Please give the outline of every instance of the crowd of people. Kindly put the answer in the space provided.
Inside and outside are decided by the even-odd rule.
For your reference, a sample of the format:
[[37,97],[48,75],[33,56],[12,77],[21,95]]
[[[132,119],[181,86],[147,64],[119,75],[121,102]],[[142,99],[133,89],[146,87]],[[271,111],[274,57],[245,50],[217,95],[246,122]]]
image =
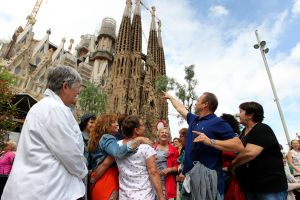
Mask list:
[[[18,149],[15,154],[16,144],[10,141],[6,143],[6,147],[0,158],[0,170],[3,175],[9,175],[1,199],[6,200],[18,199],[81,200],[173,200],[177,199],[208,200],[283,200],[296,198],[293,192],[300,188],[300,182],[294,177],[300,174],[300,146],[298,140],[293,140],[287,156],[283,156],[280,146],[272,129],[266,124],[262,123],[264,116],[263,106],[256,102],[245,102],[239,105],[239,123],[234,116],[227,114],[217,117],[215,113],[218,106],[218,100],[215,94],[208,92],[203,93],[198,99],[195,105],[195,113],[189,112],[183,104],[165,91],[163,98],[169,102],[186,121],[189,127],[180,129],[178,137],[171,140],[170,128],[166,127],[158,129],[155,142],[145,137],[145,127],[143,119],[136,115],[128,115],[102,114],[98,116],[87,113],[82,116],[78,125],[74,116],[72,108],[80,91],[82,80],[76,69],[66,66],[58,66],[48,71],[47,86],[44,98],[32,107],[28,114],[24,123],[18,144]],[[240,124],[244,127],[241,131]]]

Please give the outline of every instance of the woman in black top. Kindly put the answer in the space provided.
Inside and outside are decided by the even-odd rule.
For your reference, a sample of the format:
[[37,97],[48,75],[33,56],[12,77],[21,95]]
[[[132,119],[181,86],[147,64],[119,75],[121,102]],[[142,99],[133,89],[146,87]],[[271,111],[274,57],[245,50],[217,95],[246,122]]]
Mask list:
[[246,102],[239,105],[240,113],[240,123],[246,126],[242,132],[242,139],[245,149],[233,160],[232,165],[233,170],[238,166],[236,173],[243,187],[245,194],[247,200],[286,200],[287,196],[287,180],[285,175],[283,162],[279,144],[273,131],[268,125],[262,123],[264,116],[263,106],[255,102]]

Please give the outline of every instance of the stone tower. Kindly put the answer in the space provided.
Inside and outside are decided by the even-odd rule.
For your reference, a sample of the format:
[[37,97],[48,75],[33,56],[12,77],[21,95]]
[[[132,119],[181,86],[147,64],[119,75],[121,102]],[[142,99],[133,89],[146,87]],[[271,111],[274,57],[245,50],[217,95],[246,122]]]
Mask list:
[[90,46],[90,50],[89,61],[93,62],[93,68],[91,80],[94,84],[99,85],[102,87],[105,87],[107,78],[110,73],[113,60],[113,54],[115,50],[116,36],[116,22],[114,19],[106,17],[102,21],[102,23],[101,28],[97,37],[96,41],[92,40],[91,41]]
[[137,114],[142,116],[146,123],[147,129],[153,133],[156,129],[156,123],[162,119],[167,119],[167,108],[166,104],[156,92],[155,89],[155,81],[157,76],[161,75],[165,75],[165,63],[162,42],[160,32],[157,35],[155,19],[155,8],[152,9],[152,19],[148,43],[147,55],[142,53],[142,34],[141,11],[141,0],[135,0],[135,6],[131,23],[131,13],[132,5],[131,0],[127,0],[118,35],[115,55],[109,82],[107,89],[108,95],[108,112],[119,114],[123,113],[130,114]]
[[116,50],[112,67],[108,89],[108,111],[114,113],[128,113],[128,94],[130,82],[129,81],[132,62],[131,64],[131,10],[132,5],[131,0],[127,0],[120,27],[117,41]]
[[100,87],[106,91],[108,97],[107,104],[107,113],[122,114],[122,113],[139,115],[143,117],[148,131],[155,133],[157,122],[161,120],[167,120],[167,105],[155,91],[155,81],[158,76],[166,74],[166,69],[161,33],[161,24],[159,20],[158,25],[158,30],[156,30],[156,23],[155,8],[153,7],[151,13],[152,18],[147,47],[147,54],[142,54],[142,38],[143,32],[141,18],[141,0],[135,0],[135,5],[132,13],[132,0],[126,0],[126,4],[117,37],[116,35],[116,21],[111,18],[104,18],[99,32],[95,34],[88,34],[82,35],[79,43],[76,47],[74,53],[71,53],[72,47],[74,40],[70,38],[70,44],[67,52],[64,48],[67,40],[63,37],[61,43],[57,46],[50,42],[51,31],[49,29],[41,40],[33,39],[34,33],[32,30],[34,24],[31,20],[24,28],[20,27],[15,31],[11,42],[1,46],[0,51],[0,60],[1,66],[0,70],[6,69],[16,76],[16,93],[25,94],[29,95],[37,100],[41,99],[46,86],[47,70],[60,64],[71,66],[79,72],[84,82],[89,81]]
[[[165,59],[163,46],[161,32],[161,22],[159,19],[158,24],[158,47],[157,51],[158,57],[158,74],[161,75],[166,76],[166,72]],[[160,114],[160,118],[163,119],[168,119],[168,105],[166,101],[162,101],[160,98],[159,106],[161,107]]]
[[127,113],[130,114],[140,114],[140,109],[142,105],[142,79],[143,67],[144,65],[142,59],[142,34],[141,11],[141,2],[140,0],[136,0],[135,4],[135,8],[133,14],[133,18],[131,28],[132,26],[131,33],[131,64],[129,84],[128,94],[128,98]]
[[[157,122],[163,119],[167,119],[167,103],[163,100],[162,100],[160,95],[155,92],[155,81],[157,77],[163,75],[167,75],[160,69],[164,68],[161,66],[164,65],[164,56],[160,53],[164,51],[163,50],[161,36],[159,32],[160,39],[156,31],[155,14],[155,7],[152,7],[151,17],[152,17],[149,36],[148,40],[147,55],[146,61],[145,76],[143,86],[143,100],[142,98],[143,103],[141,115],[142,114],[146,120],[146,125],[148,129],[152,128],[152,133],[156,130],[155,126]],[[159,46],[159,38],[160,40],[160,49]]]

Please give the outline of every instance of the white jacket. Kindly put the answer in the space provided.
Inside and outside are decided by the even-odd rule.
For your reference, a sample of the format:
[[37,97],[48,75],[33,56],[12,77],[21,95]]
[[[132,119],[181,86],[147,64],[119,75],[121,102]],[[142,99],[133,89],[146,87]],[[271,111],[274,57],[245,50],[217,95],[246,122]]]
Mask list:
[[45,97],[39,102],[34,105],[27,115],[25,122],[22,129],[14,162],[13,167],[2,195],[1,200],[74,200],[82,197],[85,193],[85,187],[82,180],[87,174],[87,169],[84,161],[85,159],[83,154],[84,146],[80,129],[71,111],[53,91],[47,89],[45,92]]

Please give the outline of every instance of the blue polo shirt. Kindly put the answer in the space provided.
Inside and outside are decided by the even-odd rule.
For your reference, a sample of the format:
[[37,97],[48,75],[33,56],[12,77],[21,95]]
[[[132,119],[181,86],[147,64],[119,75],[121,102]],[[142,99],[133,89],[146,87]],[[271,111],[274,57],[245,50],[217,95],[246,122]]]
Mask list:
[[183,172],[184,174],[191,170],[193,166],[193,161],[199,161],[205,166],[212,170],[216,170],[218,177],[218,190],[220,194],[224,194],[224,180],[222,172],[222,151],[216,149],[210,146],[200,143],[193,143],[193,139],[199,136],[191,132],[194,130],[204,133],[207,137],[211,139],[222,140],[230,139],[236,137],[236,135],[230,125],[222,119],[213,114],[208,115],[200,118],[200,117],[191,113],[187,113],[187,122],[189,126],[188,131],[186,137],[185,146],[185,150],[184,167]]

